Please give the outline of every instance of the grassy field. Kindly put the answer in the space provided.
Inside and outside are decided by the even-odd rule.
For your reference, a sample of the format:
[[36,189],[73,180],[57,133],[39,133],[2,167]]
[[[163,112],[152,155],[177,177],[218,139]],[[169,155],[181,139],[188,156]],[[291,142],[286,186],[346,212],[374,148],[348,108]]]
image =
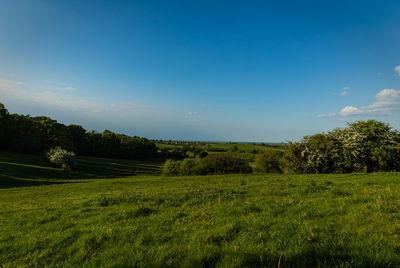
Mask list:
[[44,155],[15,154],[0,152],[0,189],[3,188],[40,185],[45,184],[64,183],[71,180],[118,177],[141,174],[154,175],[159,175],[161,172],[161,166],[164,160],[154,161],[142,161],[102,158],[90,157],[77,157],[77,167],[76,171],[66,172],[60,168],[52,167]]
[[[236,146],[238,150],[247,152],[251,152],[255,150],[259,151],[259,152],[275,150],[284,150],[281,148],[277,148],[269,146],[264,146],[260,144],[252,143],[227,143],[222,142],[218,143],[202,143],[198,144],[202,149],[206,150],[210,153],[221,151],[227,151],[231,149],[235,146]],[[171,149],[175,147],[181,147],[181,145],[168,144],[162,143],[156,143],[157,147],[158,147],[162,149],[167,148]]]
[[[400,173],[387,173],[332,175],[291,175],[265,174],[183,177],[170,177],[139,175],[120,178],[95,178],[105,175],[123,175],[129,171],[138,174],[136,166],[148,166],[144,163],[115,160],[83,158],[78,171],[71,173],[48,167],[41,157],[1,154],[1,183],[7,184],[0,191],[0,266],[7,267],[63,266],[70,267],[84,266],[88,267],[111,266],[174,267],[178,266],[195,267],[235,267],[252,266],[285,267],[337,266],[342,267],[399,267],[400,260]],[[10,189],[9,180],[26,181],[35,186],[18,185]],[[148,163],[150,172],[157,169],[157,163]]]

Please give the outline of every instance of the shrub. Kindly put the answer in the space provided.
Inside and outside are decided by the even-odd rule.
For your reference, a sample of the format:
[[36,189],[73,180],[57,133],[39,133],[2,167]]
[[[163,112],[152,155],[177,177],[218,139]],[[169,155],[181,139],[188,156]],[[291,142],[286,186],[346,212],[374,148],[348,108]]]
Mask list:
[[191,158],[187,158],[182,161],[180,161],[180,175],[195,175],[195,167],[198,161],[195,159]]
[[283,152],[275,150],[273,150],[260,154],[258,154],[255,159],[255,169],[260,172],[269,173],[282,173],[283,171],[282,164]]
[[394,130],[387,124],[373,120],[367,120],[348,124],[348,127],[343,129],[336,129],[325,134],[317,134],[310,136],[305,136],[301,141],[290,144],[285,151],[285,162],[288,169],[293,172],[298,173],[343,173],[365,171],[369,172],[378,171],[400,171],[400,135],[398,131]]
[[199,175],[218,174],[241,173],[250,173],[252,170],[248,160],[239,154],[233,153],[218,153],[214,154],[211,154],[203,158],[199,159],[194,169],[194,173]]
[[180,165],[182,161],[167,160],[164,164],[163,167],[162,174],[165,176],[173,176],[180,175]]
[[76,161],[75,158],[75,153],[66,150],[60,147],[55,147],[53,148],[52,148],[47,152],[47,156],[50,161],[51,162],[56,165],[56,166],[61,167],[65,170],[71,170],[75,168]]
[[186,175],[205,175],[218,174],[241,173],[251,173],[252,170],[246,157],[240,154],[236,153],[219,153],[215,154],[211,154],[203,158],[187,158],[182,161],[167,160],[163,167],[163,175],[167,176]]

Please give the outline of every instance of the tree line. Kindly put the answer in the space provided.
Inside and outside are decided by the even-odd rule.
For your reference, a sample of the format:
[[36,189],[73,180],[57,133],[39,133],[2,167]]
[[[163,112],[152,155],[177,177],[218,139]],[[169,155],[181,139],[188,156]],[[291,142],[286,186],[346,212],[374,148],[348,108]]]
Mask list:
[[391,171],[400,171],[400,133],[392,129],[389,124],[374,120],[351,122],[347,127],[335,129],[327,133],[321,133],[303,137],[301,141],[289,143],[283,150],[270,150],[262,153],[254,154],[239,153],[236,149],[229,152],[209,155],[203,158],[192,159],[188,158],[182,161],[167,161],[163,168],[163,175],[201,175],[235,173],[248,173],[252,171],[267,173],[339,173],[362,172]]
[[88,131],[79,125],[64,125],[51,118],[44,116],[33,117],[29,115],[10,114],[3,104],[0,103],[0,150],[5,151],[25,153],[33,153],[42,152],[50,148],[57,146],[73,151],[80,155],[133,159],[145,159],[157,156],[157,148],[154,142],[145,138],[120,134],[107,130],[101,133],[94,131]]
[[78,125],[64,125],[51,118],[43,116],[32,117],[28,115],[10,114],[0,102],[0,151],[6,151],[28,153],[42,152],[56,146],[72,151],[79,155],[133,159],[146,159],[158,157],[177,159],[194,158],[181,162],[168,162],[165,169],[166,173],[191,175],[198,174],[218,174],[249,171],[250,162],[255,171],[263,172],[298,173],[337,173],[385,171],[400,171],[400,135],[399,131],[392,129],[389,124],[374,120],[360,121],[349,123],[347,127],[335,129],[327,133],[320,133],[309,136],[305,136],[302,140],[286,145],[279,150],[273,150],[262,153],[249,154],[241,153],[233,147],[226,152],[218,153],[214,156],[197,144],[186,143],[176,147],[161,149],[159,153],[155,142],[141,137],[119,134],[106,130],[101,133],[94,131],[88,131]]

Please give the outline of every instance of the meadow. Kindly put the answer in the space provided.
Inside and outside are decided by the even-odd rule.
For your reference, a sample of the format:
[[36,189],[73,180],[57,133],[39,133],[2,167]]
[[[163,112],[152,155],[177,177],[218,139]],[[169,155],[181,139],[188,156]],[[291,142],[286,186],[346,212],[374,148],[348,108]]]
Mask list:
[[1,172],[0,177],[0,263],[2,267],[35,267],[39,266],[92,267],[108,266],[117,267],[228,267],[258,266],[273,267],[398,267],[400,263],[400,173],[367,173],[303,175],[265,174],[163,177],[159,175],[160,162],[150,162],[84,157],[78,158],[77,170],[68,172],[51,166],[39,155],[25,155],[0,153]]
[[77,165],[76,170],[66,172],[60,168],[55,167],[50,165],[48,160],[44,154],[21,154],[0,152],[0,188],[31,186],[46,184],[53,184],[69,182],[76,182],[77,180],[88,179],[109,178],[140,174],[155,175],[161,174],[161,166],[164,160],[143,161],[92,157],[81,156],[77,157]]
[[265,144],[257,143],[243,143],[221,142],[175,142],[157,142],[156,144],[158,148],[163,149],[172,149],[178,147],[182,147],[183,144],[199,146],[201,149],[205,150],[209,153],[221,152],[225,152],[236,148],[236,150],[244,152],[249,152],[249,153],[254,151],[265,152],[273,150],[282,150],[284,144],[274,145]]

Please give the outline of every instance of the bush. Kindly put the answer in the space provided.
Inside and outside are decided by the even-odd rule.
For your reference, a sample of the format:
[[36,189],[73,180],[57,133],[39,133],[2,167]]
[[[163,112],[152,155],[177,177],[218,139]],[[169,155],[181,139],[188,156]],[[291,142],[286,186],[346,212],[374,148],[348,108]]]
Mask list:
[[282,164],[283,152],[275,150],[273,150],[260,154],[258,154],[255,159],[255,168],[258,172],[269,173],[282,173],[283,171]]
[[165,176],[175,176],[180,175],[180,165],[182,161],[167,160],[164,164],[163,167],[162,174]]
[[347,128],[341,129],[336,129],[325,134],[317,134],[310,136],[305,136],[301,141],[290,144],[285,151],[285,160],[287,168],[291,171],[297,173],[338,173],[359,172],[364,170],[368,172],[381,171],[400,171],[400,135],[398,131],[394,130],[387,124],[372,119],[367,121],[358,121],[354,123],[349,123]]
[[182,161],[180,161],[180,175],[194,175],[195,173],[195,168],[198,161],[195,159],[191,158],[187,158]]
[[247,158],[240,154],[234,153],[218,153],[216,154],[211,154],[203,158],[187,158],[182,161],[167,160],[163,167],[163,175],[167,176],[188,175],[205,175],[218,174],[241,173],[251,173],[252,170],[250,166]]
[[252,170],[248,160],[239,154],[233,153],[218,153],[214,154],[211,154],[203,158],[199,159],[194,169],[194,173],[198,175],[218,174],[241,173],[251,173]]
[[76,162],[75,157],[75,153],[66,150],[60,147],[53,147],[55,148],[51,148],[47,153],[47,156],[50,161],[51,162],[56,165],[56,166],[61,167],[65,170],[73,170],[75,167]]

